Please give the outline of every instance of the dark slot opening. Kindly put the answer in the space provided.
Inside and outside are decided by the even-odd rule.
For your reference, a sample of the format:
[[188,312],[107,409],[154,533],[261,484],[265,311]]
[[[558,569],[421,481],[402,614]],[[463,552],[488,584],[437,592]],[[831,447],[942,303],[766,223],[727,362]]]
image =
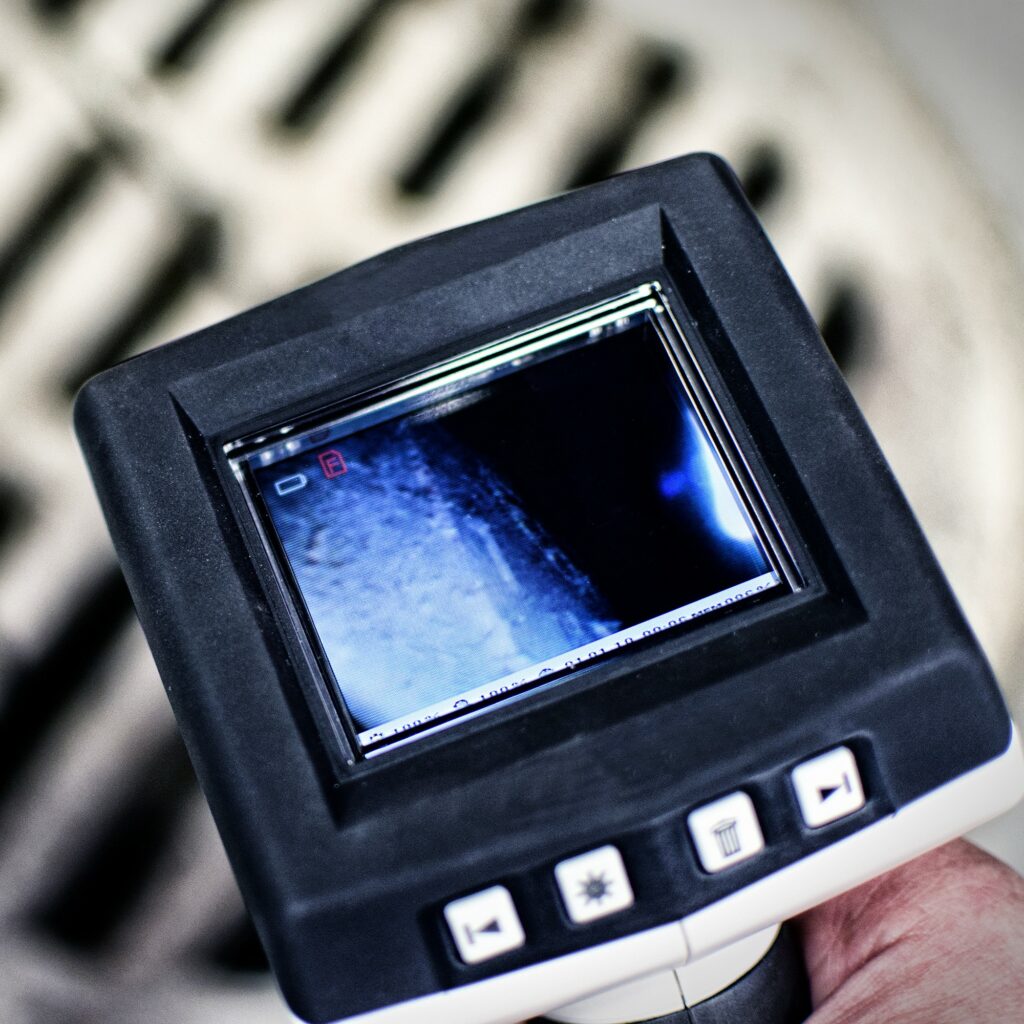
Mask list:
[[397,182],[399,190],[407,196],[422,197],[435,192],[458,158],[493,115],[507,93],[526,47],[537,37],[561,29],[579,9],[579,4],[568,0],[533,0],[521,8],[507,44],[496,57],[481,66],[453,97],[424,145],[399,175]]
[[61,18],[70,16],[85,0],[32,0],[32,4],[37,13],[44,17]]
[[373,0],[366,4],[354,22],[348,24],[324,50],[317,61],[295,91],[285,102],[278,115],[279,125],[292,130],[310,129],[329,107],[330,102],[342,85],[347,74],[355,67],[374,41],[383,22],[385,14],[396,4],[397,0]]
[[157,52],[153,59],[153,68],[157,73],[181,70],[193,66],[204,43],[216,27],[217,23],[232,4],[233,0],[206,0],[197,6]]
[[92,847],[82,851],[73,873],[48,895],[46,902],[32,915],[38,927],[66,944],[81,949],[95,949],[107,941],[141,895],[160,857],[168,846],[183,809],[196,788],[195,779],[181,739],[175,732],[156,748],[136,772],[137,786]]
[[31,210],[0,251],[0,304],[4,301],[41,251],[66,224],[74,212],[87,198],[97,181],[101,163],[97,152],[74,153],[57,172],[52,188],[37,206]]
[[775,199],[784,184],[785,170],[783,158],[778,148],[769,143],[760,143],[751,149],[743,164],[739,175],[741,183],[749,201],[754,208],[761,211]]
[[6,696],[0,708],[0,799],[35,751],[51,727],[68,705],[87,684],[94,668],[117,634],[126,624],[132,611],[132,604],[121,573],[116,567],[110,567],[86,590],[62,627],[53,637],[49,647],[37,661],[15,668],[6,688]]
[[523,6],[518,18],[518,32],[527,38],[562,29],[581,13],[585,5],[581,0],[528,0]]
[[0,550],[15,534],[28,517],[28,504],[21,493],[8,481],[0,479]]
[[482,127],[506,90],[513,69],[510,60],[486,65],[463,89],[454,99],[447,112],[441,119],[426,146],[400,176],[398,186],[403,193],[413,196],[423,196],[434,192],[442,179],[455,163],[457,158],[476,132]]
[[246,914],[231,926],[209,952],[209,962],[220,969],[233,973],[260,973],[269,971],[269,966],[264,950],[249,916]]
[[851,280],[838,280],[833,285],[825,301],[819,327],[824,341],[840,369],[847,375],[859,368],[869,353],[872,328],[872,318],[868,305],[860,288]]
[[219,247],[219,226],[213,218],[197,215],[185,227],[182,238],[165,259],[159,263],[121,315],[98,337],[83,347],[87,354],[77,366],[73,367],[64,380],[64,390],[69,397],[73,396],[85,381],[95,374],[124,358],[137,340],[157,323],[173,305],[180,301],[195,280],[213,270]]
[[688,70],[687,64],[681,54],[656,48],[648,48],[639,57],[629,83],[623,87],[632,98],[620,114],[610,123],[585,147],[566,183],[567,188],[577,188],[603,179],[620,170],[628,150],[644,126],[670,96],[684,85]]

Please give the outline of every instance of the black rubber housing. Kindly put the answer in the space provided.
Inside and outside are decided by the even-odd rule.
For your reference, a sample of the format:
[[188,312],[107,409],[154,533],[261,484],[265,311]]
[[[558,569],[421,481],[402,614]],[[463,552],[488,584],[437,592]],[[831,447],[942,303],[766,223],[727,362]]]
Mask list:
[[[310,1021],[326,1021],[458,986],[677,919],[842,838],[1005,751],[1012,727],[992,675],[901,493],[814,324],[725,163],[699,154],[639,170],[559,198],[402,247],[107,371],[86,384],[75,405],[76,426],[136,605],[197,772],[276,976],[293,1010]],[[225,442],[323,408],[501,337],[655,279],[661,282],[767,500],[780,522],[805,585],[800,591],[667,633],[526,699],[368,761],[357,759],[312,663],[222,451]],[[608,842],[618,845],[636,890],[636,906],[581,929],[566,921],[551,872],[556,861]],[[440,914],[448,900],[497,883],[507,885],[519,908],[528,941],[522,949],[472,968],[459,963]],[[716,876],[702,872],[684,826],[689,809],[741,787],[754,799],[768,846],[763,854]],[[868,804],[856,815],[814,832],[803,827],[787,773],[799,761],[844,742],[856,753]]]
[[[734,984],[720,993],[688,1009],[679,1022],[686,1024],[801,1024],[811,1013],[810,989],[800,939],[795,926],[787,923],[781,929],[778,937],[761,962]],[[657,1024],[670,1024],[672,1017],[664,1017]]]

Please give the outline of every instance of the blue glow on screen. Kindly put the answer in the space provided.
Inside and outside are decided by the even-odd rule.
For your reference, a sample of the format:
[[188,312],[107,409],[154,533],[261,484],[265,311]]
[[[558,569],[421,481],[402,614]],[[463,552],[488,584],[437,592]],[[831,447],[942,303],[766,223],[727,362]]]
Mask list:
[[692,409],[683,409],[685,429],[680,436],[680,463],[664,472],[659,477],[659,486],[662,496],[669,501],[698,502],[707,521],[713,521],[723,540],[728,538],[755,550],[760,547],[748,516],[739,502],[720,457],[712,445]]

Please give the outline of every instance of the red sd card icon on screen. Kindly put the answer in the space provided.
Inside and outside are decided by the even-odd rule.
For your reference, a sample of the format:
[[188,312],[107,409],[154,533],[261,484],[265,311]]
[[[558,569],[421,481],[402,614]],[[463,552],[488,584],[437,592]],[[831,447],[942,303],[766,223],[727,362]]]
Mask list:
[[341,453],[335,449],[331,449],[320,454],[318,458],[324,477],[328,479],[332,479],[347,473],[347,466]]

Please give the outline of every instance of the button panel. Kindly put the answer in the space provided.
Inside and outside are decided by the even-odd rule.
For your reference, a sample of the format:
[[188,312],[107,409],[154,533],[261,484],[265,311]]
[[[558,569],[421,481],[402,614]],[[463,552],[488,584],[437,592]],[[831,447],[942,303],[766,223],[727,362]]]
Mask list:
[[476,964],[520,947],[525,944],[525,937],[520,920],[509,892],[504,886],[497,885],[451,902],[444,908],[444,915],[461,958],[465,964]]
[[619,851],[611,844],[561,862],[555,868],[555,876],[566,911],[574,923],[583,924],[626,909],[634,904],[634,894]]
[[[554,938],[559,951],[572,951],[568,923],[584,926],[610,918],[635,906],[638,902],[619,846],[609,843],[560,861],[553,867],[536,864],[527,868],[521,891],[544,901],[547,906],[532,908],[532,928],[542,931],[555,928],[562,936],[537,934],[539,946],[549,946]],[[773,806],[771,838],[789,858],[822,846],[820,838],[812,846],[806,829],[817,829],[861,811],[867,803],[856,758],[848,746],[841,745],[805,761],[787,772],[800,814],[792,805]],[[692,809],[685,819],[700,866],[709,874],[715,875],[754,858],[767,847],[751,793],[738,790]],[[512,896],[505,886],[496,884],[448,903],[442,911],[459,957],[466,966],[479,964],[526,946],[526,936]],[[768,793],[781,798],[787,770],[779,769],[770,783],[760,783],[756,791],[765,800]],[[642,850],[643,835],[634,835],[628,852],[634,872],[651,857]],[[677,854],[681,854],[679,817],[670,826],[675,833]],[[639,907],[642,918],[650,915],[651,908]],[[668,864],[662,870],[677,871],[682,867]],[[564,915],[559,915],[554,901],[560,901]],[[649,878],[640,891],[653,887]],[[557,898],[550,883],[553,877],[558,894]]]
[[817,828],[847,816],[861,809],[866,802],[854,754],[843,745],[800,765],[792,772],[791,778],[804,822],[808,827]]
[[750,797],[745,792],[736,792],[697,809],[688,816],[688,825],[702,866],[708,873],[716,873],[753,857],[764,849],[764,841],[757,815]]

